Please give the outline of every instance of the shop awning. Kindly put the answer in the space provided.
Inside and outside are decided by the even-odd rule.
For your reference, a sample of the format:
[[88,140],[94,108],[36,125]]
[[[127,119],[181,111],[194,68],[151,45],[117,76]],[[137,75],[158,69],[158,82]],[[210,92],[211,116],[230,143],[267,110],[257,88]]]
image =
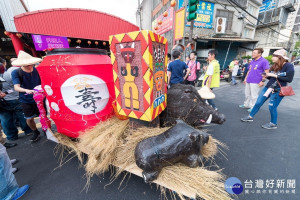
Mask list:
[[112,35],[134,31],[138,31],[139,27],[127,21],[109,14],[97,11],[85,9],[64,8],[62,9],[51,9],[35,11],[22,14],[18,15],[14,17],[16,27],[18,32],[47,35],[60,36],[89,39],[96,40],[109,40],[109,35]]
[[201,40],[214,41],[221,41],[236,42],[249,42],[253,43],[258,42],[258,41],[250,39],[242,38],[237,38],[221,37],[223,38],[219,37],[198,37],[197,40]]

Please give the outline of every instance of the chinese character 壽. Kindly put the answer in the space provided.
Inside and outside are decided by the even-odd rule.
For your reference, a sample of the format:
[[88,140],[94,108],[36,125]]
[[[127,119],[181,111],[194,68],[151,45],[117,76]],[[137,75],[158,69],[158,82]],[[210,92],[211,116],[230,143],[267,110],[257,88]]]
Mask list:
[[81,103],[84,103],[83,106],[86,109],[90,107],[92,108],[91,112],[92,111],[94,114],[97,108],[95,104],[95,102],[101,99],[101,97],[96,97],[94,96],[100,92],[98,91],[93,92],[91,91],[95,88],[87,88],[85,87],[84,89],[77,91],[83,94],[82,95],[74,96],[77,98],[82,98],[82,101],[77,103],[79,105],[81,105]]

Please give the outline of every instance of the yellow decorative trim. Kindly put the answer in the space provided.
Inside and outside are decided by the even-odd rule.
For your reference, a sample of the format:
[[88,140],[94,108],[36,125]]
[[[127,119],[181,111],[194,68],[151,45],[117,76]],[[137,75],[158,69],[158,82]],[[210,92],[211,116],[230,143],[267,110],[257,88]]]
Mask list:
[[128,115],[128,116],[132,118],[138,119],[138,118],[133,111]]
[[132,40],[136,40],[137,37],[140,32],[141,31],[134,31],[136,32],[132,32],[128,33],[128,35]]
[[119,35],[115,35],[115,38],[120,42],[121,42],[125,35],[126,34],[117,34]]

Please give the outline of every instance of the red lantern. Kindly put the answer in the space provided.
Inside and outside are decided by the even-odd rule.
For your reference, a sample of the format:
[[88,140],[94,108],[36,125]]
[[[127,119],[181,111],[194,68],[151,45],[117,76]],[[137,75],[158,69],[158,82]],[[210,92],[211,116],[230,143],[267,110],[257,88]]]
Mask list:
[[71,39],[68,39],[69,44],[71,41]]
[[106,46],[106,42],[103,42],[103,46]]
[[176,3],[176,0],[172,0],[170,5],[171,7],[175,7]]
[[163,14],[164,17],[167,17],[168,15],[168,11],[165,11]]
[[158,23],[160,26],[162,24],[162,20],[158,20],[157,24]]
[[87,41],[88,45],[90,46],[91,45],[91,41]]
[[4,34],[7,36],[9,36],[10,33],[6,31],[4,31]]
[[20,38],[22,37],[22,34],[18,33],[16,33],[16,36]]
[[98,41],[95,41],[95,42],[96,47],[99,43]]
[[157,31],[159,28],[158,26],[155,26],[154,29],[155,30]]

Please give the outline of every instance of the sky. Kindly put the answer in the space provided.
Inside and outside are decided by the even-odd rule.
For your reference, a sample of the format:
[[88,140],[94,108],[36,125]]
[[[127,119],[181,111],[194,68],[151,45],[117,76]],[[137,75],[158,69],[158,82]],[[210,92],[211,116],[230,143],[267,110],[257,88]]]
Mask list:
[[40,10],[54,8],[75,8],[90,9],[99,11],[111,14],[126,20],[134,24],[136,24],[136,11],[138,7],[138,0],[23,0],[30,12],[31,11]]

